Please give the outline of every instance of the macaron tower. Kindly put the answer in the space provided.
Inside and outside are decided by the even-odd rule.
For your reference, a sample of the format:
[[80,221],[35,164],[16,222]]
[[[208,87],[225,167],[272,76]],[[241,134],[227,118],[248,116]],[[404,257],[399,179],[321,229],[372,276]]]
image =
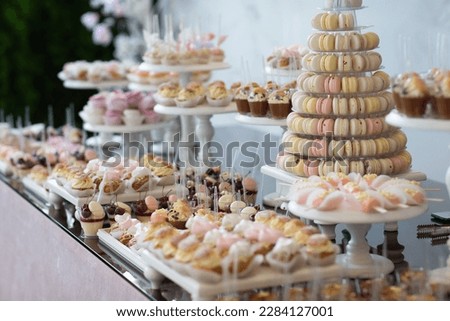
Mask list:
[[407,171],[411,165],[411,156],[406,150],[407,138],[401,130],[387,124],[384,117],[395,106],[390,87],[390,76],[381,69],[382,56],[376,51],[380,41],[378,35],[357,24],[356,13],[363,8],[361,0],[326,0],[322,11],[312,18],[312,25],[317,31],[308,38],[309,53],[302,58],[303,71],[297,79],[297,90],[292,97],[292,111],[287,118],[287,130],[283,136],[283,152],[277,157],[277,167],[299,176],[325,175],[331,172],[345,173],[356,172],[362,175],[370,173],[392,175]]

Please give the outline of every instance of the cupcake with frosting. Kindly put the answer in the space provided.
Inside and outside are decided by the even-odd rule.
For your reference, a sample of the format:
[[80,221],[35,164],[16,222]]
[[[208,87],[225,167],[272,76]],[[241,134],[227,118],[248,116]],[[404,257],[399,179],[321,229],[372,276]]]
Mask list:
[[198,104],[199,100],[199,97],[194,89],[184,88],[179,91],[179,92],[176,98],[175,97],[175,102],[178,107],[194,107]]
[[260,87],[256,87],[256,88],[251,89],[249,93],[247,98],[250,110],[251,115],[255,117],[264,117],[266,116],[269,109],[267,92],[264,88]]
[[412,74],[411,76],[406,78],[403,83],[399,96],[400,104],[404,114],[411,117],[421,117],[425,114],[427,105],[430,98],[430,94],[426,84],[424,80],[420,76],[416,74]]
[[289,94],[284,90],[276,90],[269,95],[268,100],[269,107],[270,113],[272,118],[277,119],[284,119],[288,116],[291,111],[290,98]]
[[236,90],[234,98],[235,102],[236,102],[237,110],[240,114],[246,115],[246,114],[250,113],[250,109],[249,105],[248,100],[247,100],[250,89],[250,87],[246,85],[242,86],[241,86]]
[[178,83],[174,82],[168,82],[162,84],[158,87],[158,91],[154,95],[154,97],[157,103],[166,106],[174,106],[175,104],[175,99],[178,95],[178,94],[181,89]]
[[233,97],[233,96],[223,83],[218,83],[216,84],[212,84],[214,85],[208,87],[208,90],[206,96],[207,101],[209,105],[221,107],[222,106],[227,106],[231,101]]
[[441,79],[436,81],[435,88],[436,88],[435,93],[433,99],[433,110],[436,115],[440,118],[450,119],[450,73]]

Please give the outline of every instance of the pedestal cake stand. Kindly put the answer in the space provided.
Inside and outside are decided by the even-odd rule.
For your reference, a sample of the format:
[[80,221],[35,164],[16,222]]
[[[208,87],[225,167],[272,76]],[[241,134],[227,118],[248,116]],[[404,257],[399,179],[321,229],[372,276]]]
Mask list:
[[322,211],[306,208],[292,201],[288,205],[289,211],[296,216],[317,221],[333,224],[345,224],[347,229],[351,235],[351,239],[346,248],[345,254],[340,254],[337,259],[338,263],[345,267],[346,273],[349,277],[373,277],[392,272],[394,268],[393,262],[385,257],[369,253],[369,246],[365,237],[369,230],[372,224],[379,223],[395,222],[410,219],[425,213],[428,207],[427,204],[390,211],[383,213],[365,213],[357,211],[348,210]]

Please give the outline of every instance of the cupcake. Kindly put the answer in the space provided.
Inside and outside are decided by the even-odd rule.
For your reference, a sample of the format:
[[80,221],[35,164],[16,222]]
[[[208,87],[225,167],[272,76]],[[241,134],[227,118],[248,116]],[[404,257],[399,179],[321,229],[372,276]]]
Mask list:
[[175,99],[178,95],[180,88],[179,84],[174,82],[166,82],[168,83],[161,84],[158,88],[158,90],[154,97],[157,103],[158,103],[165,106],[171,106],[175,105]]
[[240,114],[246,115],[246,114],[250,113],[250,109],[249,104],[247,98],[248,98],[248,94],[250,90],[250,87],[246,85],[239,87],[236,91],[234,98],[235,102],[236,102],[237,110]]
[[85,237],[96,237],[99,229],[103,227],[104,217],[105,219],[105,213],[103,208],[99,202],[92,201],[88,204],[84,204],[79,210],[79,214],[81,226],[83,230]]
[[332,264],[336,258],[336,249],[333,243],[328,239],[326,235],[318,233],[310,236],[307,241],[305,251],[309,264],[315,266],[324,266]]
[[271,93],[268,98],[268,102],[270,113],[272,118],[277,119],[284,119],[288,116],[291,111],[290,99],[289,95],[286,91],[282,90],[278,90]]
[[105,113],[103,117],[103,123],[106,125],[110,126],[114,126],[121,125],[122,123],[122,112],[120,111],[114,110],[110,110],[108,109]]
[[163,55],[161,59],[161,63],[164,65],[177,65],[179,62],[179,54],[175,51],[171,50]]
[[209,105],[221,107],[222,106],[227,106],[231,101],[233,97],[231,93],[229,92],[225,86],[225,85],[218,84],[212,86],[208,88],[208,91],[206,97],[207,100]]
[[250,110],[251,115],[257,117],[265,117],[267,114],[269,107],[268,108],[267,92],[264,88],[258,87],[253,89],[249,91],[248,98],[247,98]]
[[142,124],[145,118],[138,109],[125,109],[123,112],[122,121],[128,126],[136,126]]
[[432,99],[433,103],[433,111],[439,118],[450,119],[450,76],[446,76],[440,81],[436,85],[437,89],[435,94]]
[[176,98],[175,97],[175,102],[178,107],[195,107],[199,102],[199,96],[197,96],[196,92],[194,89],[184,88],[179,91],[179,92]]
[[225,57],[224,50],[219,47],[215,47],[210,50],[211,57],[211,61],[214,62],[223,62]]
[[413,75],[405,80],[402,91],[400,94],[400,100],[403,111],[407,116],[414,117],[421,117],[425,114],[428,101],[429,101],[430,95],[427,87],[423,79],[416,75]]

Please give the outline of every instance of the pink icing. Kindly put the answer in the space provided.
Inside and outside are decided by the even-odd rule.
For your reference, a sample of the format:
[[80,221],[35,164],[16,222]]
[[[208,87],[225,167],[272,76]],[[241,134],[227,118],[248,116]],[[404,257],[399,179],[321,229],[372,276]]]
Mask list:
[[268,227],[264,227],[266,228],[260,230],[259,233],[258,237],[258,241],[268,243],[275,244],[279,238],[283,236],[283,234],[279,231]]
[[222,235],[217,239],[216,244],[216,246],[220,251],[229,249],[231,245],[243,239],[239,236],[240,235],[229,233],[227,233]]
[[107,181],[116,180],[121,180],[121,171],[114,169],[109,169],[111,170],[107,170],[104,175],[104,179]]
[[128,107],[138,107],[143,97],[141,93],[142,92],[134,91],[130,91],[125,93],[126,98],[128,105]]
[[112,93],[108,96],[107,101],[107,109],[110,110],[114,110],[120,112],[121,112],[126,109],[128,105],[127,100],[127,98],[125,94],[120,92],[115,92],[117,93]]
[[199,217],[199,219],[194,220],[192,224],[190,229],[192,233],[198,236],[203,236],[209,231],[217,228],[219,227],[215,224],[205,219]]
[[152,95],[149,94],[149,95],[143,97],[139,103],[138,107],[141,112],[145,111],[146,110],[153,110],[154,107],[156,103]]

